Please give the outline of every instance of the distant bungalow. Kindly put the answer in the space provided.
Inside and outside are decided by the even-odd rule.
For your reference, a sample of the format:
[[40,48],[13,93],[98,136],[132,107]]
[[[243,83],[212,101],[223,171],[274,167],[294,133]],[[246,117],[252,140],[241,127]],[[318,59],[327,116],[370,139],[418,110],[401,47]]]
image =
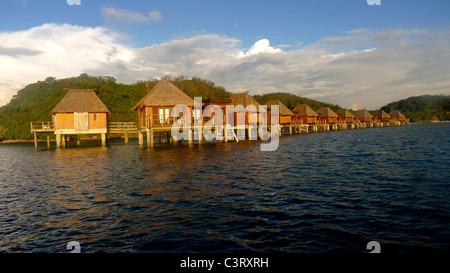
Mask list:
[[65,146],[65,139],[64,135],[99,134],[101,133],[102,145],[106,145],[106,141],[108,129],[108,116],[110,112],[108,109],[98,97],[92,89],[70,89],[59,103],[55,106],[51,112],[54,125],[54,132],[56,136],[57,143],[57,147]]
[[306,104],[299,104],[291,111],[295,114],[294,115],[293,119],[295,124],[316,124],[317,122],[317,118],[319,115]]
[[349,123],[350,123],[354,122],[356,118],[349,110],[345,109],[339,109],[336,113],[339,117],[338,116],[338,121]]
[[279,124],[289,124],[292,122],[292,118],[295,114],[280,101],[278,100],[271,100],[266,102],[267,107],[268,111],[267,118],[268,116],[268,121],[269,125],[271,121],[270,119],[271,113],[271,109],[273,105],[278,105],[279,112],[279,116],[278,120]]
[[[255,135],[257,138],[257,133],[258,129],[257,126],[258,122],[267,123],[267,112],[261,113],[259,112],[260,104],[252,97],[247,92],[243,93],[232,94],[229,98],[231,101],[231,105],[235,106],[234,119],[234,126],[244,124],[246,128],[247,126],[249,139],[254,139]],[[245,137],[239,129],[236,136],[240,139]],[[242,105],[244,109],[240,110],[235,107],[239,105]],[[259,119],[262,114],[261,121]],[[230,125],[233,126],[233,124]]]
[[[222,124],[222,125],[226,124],[227,119],[227,115],[226,106],[230,104],[231,104],[232,99],[228,99],[210,98],[211,99],[202,100],[202,104],[203,120],[205,122],[208,120],[213,119],[215,125],[216,124]],[[194,111],[194,121],[197,120],[197,116],[200,116],[200,114]],[[214,109],[219,109],[220,107],[221,111],[214,111]],[[208,111],[205,109],[208,107]]]
[[433,123],[440,122],[440,119],[435,115],[433,115],[430,121],[431,122]]
[[[238,123],[237,119],[240,115],[241,114],[245,112],[245,120],[244,124],[247,125],[251,124],[255,124],[258,122],[259,112],[258,113],[260,104],[252,97],[247,92],[243,93],[232,94],[229,98],[232,102],[230,104],[236,106],[241,105],[246,109],[250,111],[240,110],[242,111],[236,110],[235,111],[234,124],[237,125]],[[246,107],[250,106],[252,105],[255,107],[256,111],[252,110]]]
[[406,121],[406,117],[399,111],[397,110],[393,110],[388,114],[390,115],[392,120],[395,121]]
[[320,119],[323,123],[324,120],[326,123],[336,123],[338,118],[338,115],[328,107],[323,107],[317,110],[317,114],[319,115]]
[[375,121],[382,122],[389,122],[391,118],[391,116],[384,111],[383,110],[379,110],[374,113]]
[[355,113],[356,118],[359,122],[370,123],[368,122],[373,122],[374,117],[373,116],[373,115],[369,113],[366,109],[361,109],[363,110],[357,110]]

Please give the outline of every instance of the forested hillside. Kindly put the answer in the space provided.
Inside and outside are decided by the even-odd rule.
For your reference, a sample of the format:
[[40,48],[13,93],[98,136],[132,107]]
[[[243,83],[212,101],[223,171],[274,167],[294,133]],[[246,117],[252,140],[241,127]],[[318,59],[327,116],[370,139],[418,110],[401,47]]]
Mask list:
[[409,97],[409,98],[390,103],[382,107],[381,109],[388,113],[392,110],[398,110],[406,116],[411,122],[415,122],[430,121],[433,116],[437,116],[441,120],[449,120],[450,104],[450,95],[423,95],[421,96]]
[[[28,85],[19,91],[6,106],[0,107],[0,141],[3,139],[28,139],[32,137],[30,130],[30,121],[51,121],[51,116],[50,111],[54,108],[67,92],[65,88],[86,89],[94,89],[98,97],[101,99],[111,112],[110,121],[136,121],[136,113],[130,109],[150,90],[155,86],[158,80],[154,80],[145,82],[140,81],[130,85],[117,83],[114,77],[93,77],[86,74],[82,74],[77,77],[56,80],[56,78],[49,77],[42,81]],[[210,81],[198,78],[187,79],[183,77],[178,77],[174,78],[168,77],[170,81],[191,97],[200,96],[205,99],[208,98],[227,98],[232,94],[221,87],[216,85]]]

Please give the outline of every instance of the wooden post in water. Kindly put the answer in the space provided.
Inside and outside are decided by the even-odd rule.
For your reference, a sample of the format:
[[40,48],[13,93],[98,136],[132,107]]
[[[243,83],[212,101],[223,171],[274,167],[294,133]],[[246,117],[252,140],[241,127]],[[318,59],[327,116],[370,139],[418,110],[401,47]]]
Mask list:
[[139,141],[139,145],[142,146],[143,144],[143,134],[144,133],[140,132],[138,134]]
[[192,145],[193,141],[193,133],[192,129],[189,129],[188,132],[188,144],[191,145]]
[[106,133],[102,133],[101,136],[102,142],[102,146],[106,146],[107,144],[107,140]]
[[227,135],[228,135],[227,132],[228,131],[227,128],[227,124],[225,124],[224,129],[224,135],[223,139],[226,144],[228,140]]
[[128,144],[128,130],[125,130],[124,136],[125,140],[125,144]]
[[38,133],[34,132],[34,146],[36,150],[38,148],[37,144],[38,146],[37,139],[37,134]]
[[66,148],[66,137],[63,133],[62,138],[61,147],[64,148]]
[[50,148],[50,133],[47,133],[47,148]]
[[61,148],[61,134],[56,134],[56,146],[57,148]]
[[149,129],[151,130],[147,130],[147,147],[149,147],[153,148],[153,129]]

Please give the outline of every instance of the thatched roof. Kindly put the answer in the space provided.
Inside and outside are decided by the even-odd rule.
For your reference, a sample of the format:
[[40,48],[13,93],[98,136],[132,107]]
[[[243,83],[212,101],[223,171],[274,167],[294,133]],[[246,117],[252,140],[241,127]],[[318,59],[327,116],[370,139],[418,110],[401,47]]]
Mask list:
[[328,107],[323,107],[317,110],[317,114],[322,117],[338,117],[338,115]]
[[228,98],[231,99],[231,104],[235,106],[240,105],[246,107],[249,105],[254,105],[258,109],[260,104],[252,97],[246,92],[247,93],[243,93],[233,94]]
[[279,114],[282,115],[294,115],[294,113],[284,105],[281,101],[277,100],[269,100],[271,101],[267,101],[266,103],[268,110],[270,110],[272,105],[278,105],[279,107]]
[[194,101],[187,95],[169,81],[166,79],[162,79],[131,109],[135,110],[139,108],[150,106],[167,106],[184,105],[192,107],[194,106]]
[[391,116],[399,118],[405,118],[405,117],[402,113],[397,110],[393,110],[388,114]]
[[293,112],[299,116],[308,117],[315,117],[319,115],[306,104],[300,104],[296,106],[292,111]]
[[345,109],[339,109],[336,113],[339,117],[350,118],[354,117],[356,116],[352,114],[349,110]]
[[355,113],[356,116],[360,118],[369,118],[373,117],[373,115],[369,113],[366,109],[361,109],[363,110],[357,110]]
[[390,118],[390,115],[386,113],[386,112],[382,110],[379,110],[375,112],[374,115],[375,116],[379,118]]
[[111,113],[108,109],[103,103],[97,96],[93,89],[69,89],[67,93],[59,103],[51,110],[51,114],[60,113],[72,113],[76,112],[83,113],[81,112],[100,113]]
[[253,105],[255,106],[257,111],[259,111],[259,108],[260,104],[252,97],[246,92],[245,93],[241,93],[233,94],[228,98],[231,99],[231,103],[230,104],[235,106],[240,105],[241,105],[245,108],[249,105]]

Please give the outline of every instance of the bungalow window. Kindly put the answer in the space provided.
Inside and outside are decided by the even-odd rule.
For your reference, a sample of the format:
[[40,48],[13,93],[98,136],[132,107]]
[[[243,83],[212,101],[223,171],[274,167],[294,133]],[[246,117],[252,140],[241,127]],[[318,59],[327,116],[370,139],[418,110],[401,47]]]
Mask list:
[[159,111],[159,119],[161,124],[168,123],[169,123],[170,119],[170,109],[168,108],[160,108]]
[[95,113],[93,115],[93,120],[94,122],[98,121],[98,115],[99,114]]

